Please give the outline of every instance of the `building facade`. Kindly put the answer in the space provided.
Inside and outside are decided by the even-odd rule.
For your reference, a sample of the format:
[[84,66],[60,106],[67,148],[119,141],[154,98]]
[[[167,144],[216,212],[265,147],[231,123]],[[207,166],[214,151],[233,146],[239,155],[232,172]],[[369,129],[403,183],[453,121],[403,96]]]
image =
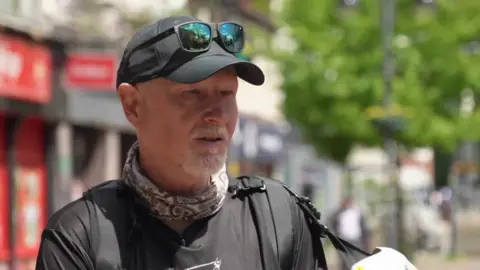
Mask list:
[[10,267],[10,269],[33,269],[42,231],[54,203],[49,195],[62,190],[53,188],[54,178],[58,177],[56,160],[57,154],[57,129],[64,120],[58,109],[62,107],[62,96],[59,77],[65,43],[63,39],[55,35],[48,19],[38,12],[42,5],[42,1],[3,1],[0,5],[0,64],[0,179],[0,210],[0,267]]

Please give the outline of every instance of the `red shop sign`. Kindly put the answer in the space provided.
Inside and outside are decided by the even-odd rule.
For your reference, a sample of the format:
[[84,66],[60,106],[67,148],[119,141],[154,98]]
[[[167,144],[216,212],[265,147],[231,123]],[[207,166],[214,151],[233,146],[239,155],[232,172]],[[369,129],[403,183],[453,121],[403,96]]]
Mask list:
[[47,192],[46,167],[44,147],[44,125],[41,119],[32,117],[23,120],[19,127],[18,132],[14,144],[15,163],[14,170],[15,191],[13,208],[14,214],[15,233],[14,252],[16,258],[21,259],[36,258],[40,244],[42,231],[46,224],[47,216],[46,208]]
[[0,96],[44,104],[50,102],[52,87],[52,57],[48,48],[38,44],[2,34],[0,34]]
[[65,85],[69,89],[93,90],[98,91],[114,91],[115,87],[116,72],[118,60],[116,54],[108,52],[82,51],[74,51],[69,53],[67,60],[65,72]]
[[7,152],[5,143],[6,129],[6,118],[4,114],[0,114],[0,262],[8,260],[10,257],[10,240],[9,242],[10,234],[10,200],[9,196],[10,190],[10,185],[8,176],[7,159]]

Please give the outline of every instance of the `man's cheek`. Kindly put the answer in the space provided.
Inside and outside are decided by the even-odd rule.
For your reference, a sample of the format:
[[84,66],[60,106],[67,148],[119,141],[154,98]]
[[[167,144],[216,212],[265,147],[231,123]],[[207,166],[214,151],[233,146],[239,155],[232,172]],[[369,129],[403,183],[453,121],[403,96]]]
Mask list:
[[234,119],[233,119],[227,124],[227,128],[229,135],[230,139],[232,137],[234,133],[237,126],[238,126],[237,123],[237,118]]

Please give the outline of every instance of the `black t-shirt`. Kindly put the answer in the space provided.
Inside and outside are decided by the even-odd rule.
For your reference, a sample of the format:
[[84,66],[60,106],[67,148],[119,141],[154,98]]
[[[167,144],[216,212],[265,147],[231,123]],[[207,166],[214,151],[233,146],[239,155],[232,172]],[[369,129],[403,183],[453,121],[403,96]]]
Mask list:
[[[140,270],[178,270],[261,270],[262,266],[258,239],[251,212],[247,200],[242,200],[228,196],[223,207],[216,215],[196,222],[190,226],[180,235],[176,232],[148,214],[142,206],[135,204],[134,208],[138,220],[135,235],[124,236],[116,234],[118,242],[127,248],[120,256],[123,266],[113,267],[104,267],[97,265],[97,269],[104,270],[117,269]],[[42,241],[37,262],[36,270],[54,270],[95,269],[95,265],[92,252],[94,250],[91,231],[92,226],[91,221],[87,218],[94,202],[81,199],[66,206],[51,217],[42,237]],[[293,214],[299,218],[294,221],[294,238],[292,252],[293,269],[302,270],[314,270],[314,257],[311,236],[305,219],[300,209],[296,207],[299,211]],[[103,213],[108,217],[109,210],[102,209]],[[115,228],[112,227],[111,233],[115,233]],[[112,247],[118,244],[113,242]]]

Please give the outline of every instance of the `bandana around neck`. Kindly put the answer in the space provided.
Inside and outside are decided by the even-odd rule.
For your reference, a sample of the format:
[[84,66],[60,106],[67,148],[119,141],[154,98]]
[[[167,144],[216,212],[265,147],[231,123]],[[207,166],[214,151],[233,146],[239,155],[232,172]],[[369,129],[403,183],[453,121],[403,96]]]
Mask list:
[[123,169],[122,178],[126,185],[133,189],[139,197],[141,201],[151,210],[151,214],[161,220],[198,220],[212,215],[219,211],[223,204],[225,199],[228,187],[228,178],[226,172],[221,172],[212,176],[210,184],[205,192],[200,195],[188,196],[175,196],[161,190],[152,183],[143,171],[138,161],[139,145],[136,141],[130,149],[128,153],[126,162]]

